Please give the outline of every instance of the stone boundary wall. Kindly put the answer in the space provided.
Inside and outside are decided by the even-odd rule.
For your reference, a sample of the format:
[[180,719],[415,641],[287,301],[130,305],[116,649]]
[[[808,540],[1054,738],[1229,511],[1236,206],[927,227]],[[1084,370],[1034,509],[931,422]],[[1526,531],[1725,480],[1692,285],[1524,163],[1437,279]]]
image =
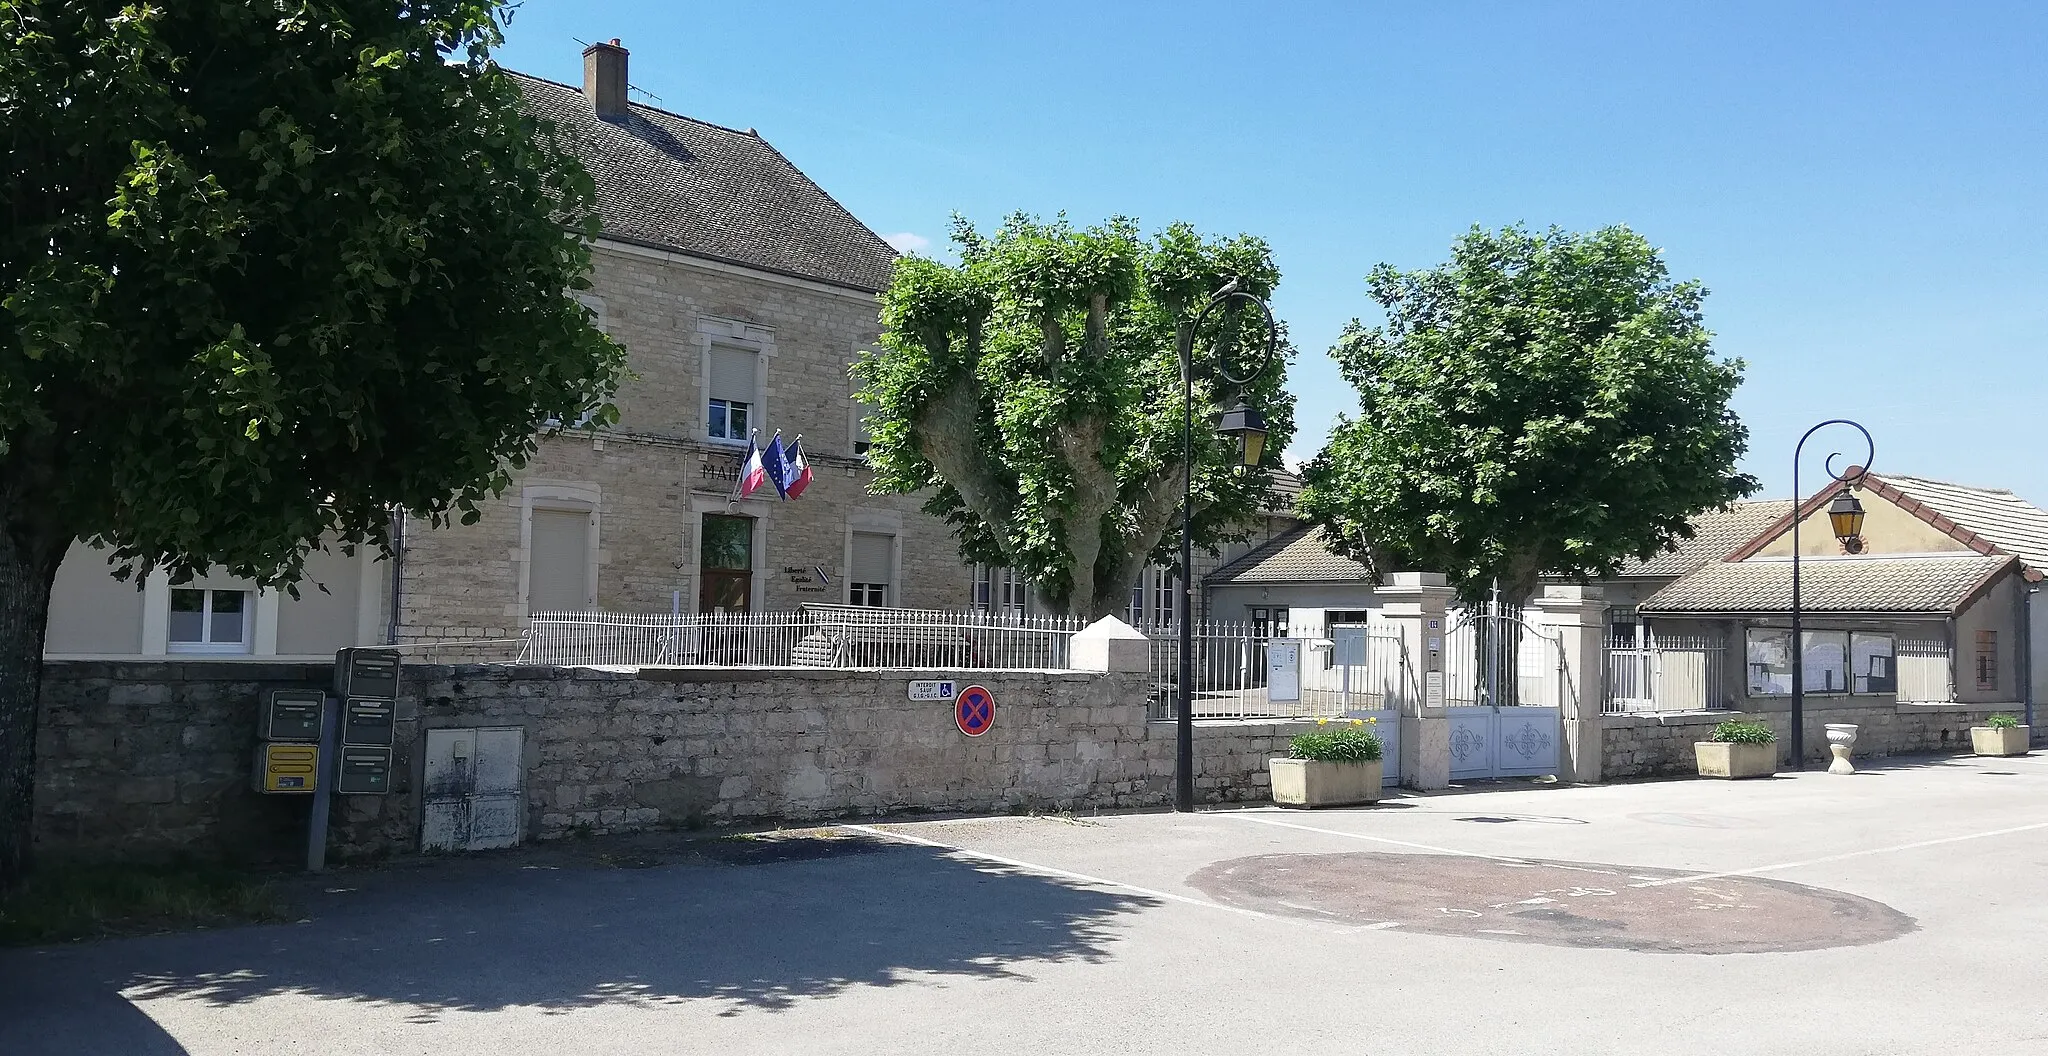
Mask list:
[[[1886,701],[1840,707],[1836,698],[1823,698],[1805,709],[1804,720],[1808,764],[1831,758],[1825,741],[1824,724],[1847,722],[1860,726],[1854,757],[1882,757],[1897,754],[1970,750],[1969,727],[1983,724],[1993,713],[2021,714],[2021,704],[1897,703]],[[1714,726],[1728,719],[1759,721],[1771,726],[1779,736],[1781,768],[1791,761],[1789,704],[1783,709],[1752,712],[1725,711],[1602,716],[1603,777],[1608,779],[1696,774],[1694,743],[1708,738]]]
[[[525,736],[525,838],[902,812],[1085,811],[1166,806],[1171,798],[1174,726],[1146,720],[1146,675],[1058,671],[945,672],[807,669],[652,668],[635,671],[470,665],[407,665],[401,682],[392,793],[335,798],[331,853],[340,858],[407,853],[418,849],[424,731],[435,728],[519,727]],[[287,862],[302,854],[309,797],[261,795],[250,786],[259,699],[269,687],[327,687],[332,666],[214,662],[74,662],[46,664],[38,748],[37,837],[39,851],[53,856],[198,857]],[[1206,802],[1261,800],[1269,794],[1266,761],[1308,723],[1252,720],[1198,723],[1198,795]],[[909,702],[907,680],[939,676],[987,686],[999,703],[994,728],[970,739],[955,728],[951,702]]]

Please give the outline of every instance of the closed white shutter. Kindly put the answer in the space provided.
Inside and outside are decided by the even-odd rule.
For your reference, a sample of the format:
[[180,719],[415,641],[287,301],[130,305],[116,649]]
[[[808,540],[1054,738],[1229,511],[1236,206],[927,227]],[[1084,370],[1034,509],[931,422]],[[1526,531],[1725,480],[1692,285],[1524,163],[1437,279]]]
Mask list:
[[756,402],[755,387],[757,352],[721,347],[712,347],[710,354],[710,373],[708,398],[751,404]]
[[534,509],[531,515],[529,590],[529,612],[578,612],[588,610],[592,603],[589,580],[590,514],[580,511]]
[[893,583],[893,561],[894,537],[888,534],[855,532],[852,537],[852,552],[848,579],[855,583],[888,584]]

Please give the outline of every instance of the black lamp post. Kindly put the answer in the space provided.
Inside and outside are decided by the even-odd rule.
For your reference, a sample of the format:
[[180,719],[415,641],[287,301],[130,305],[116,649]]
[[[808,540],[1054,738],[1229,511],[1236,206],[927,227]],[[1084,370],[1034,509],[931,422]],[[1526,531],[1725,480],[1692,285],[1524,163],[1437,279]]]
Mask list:
[[[1264,348],[1255,368],[1241,378],[1231,375],[1222,355],[1217,356],[1216,374],[1228,384],[1243,387],[1261,375],[1277,354],[1277,327],[1269,305],[1262,299],[1238,288],[1238,280],[1232,279],[1214,294],[1180,336],[1178,348],[1184,399],[1183,491],[1181,513],[1180,563],[1181,589],[1177,603],[1178,639],[1178,667],[1176,685],[1177,726],[1174,810],[1188,813],[1195,809],[1192,697],[1192,599],[1195,587],[1192,574],[1192,471],[1194,463],[1192,382],[1193,346],[1196,334],[1211,312],[1235,300],[1247,301],[1259,309],[1267,326]],[[1221,417],[1218,431],[1233,438],[1239,467],[1254,468],[1262,462],[1268,429],[1264,416],[1241,400]]]
[[1794,506],[1792,517],[1792,595],[1791,614],[1792,670],[1790,729],[1792,745],[1792,768],[1804,770],[1803,711],[1804,686],[1800,528],[1804,497],[1799,485],[1799,465],[1804,443],[1813,433],[1826,426],[1840,424],[1849,425],[1861,433],[1866,442],[1867,455],[1860,465],[1851,465],[1843,472],[1837,473],[1833,464],[1840,452],[1831,453],[1825,463],[1826,472],[1842,486],[1828,506],[1831,531],[1849,553],[1858,553],[1862,548],[1860,533],[1864,518],[1863,508],[1851,490],[1864,477],[1874,456],[1874,442],[1866,429],[1856,422],[1845,419],[1831,419],[1811,427],[1796,444],[1793,472]]

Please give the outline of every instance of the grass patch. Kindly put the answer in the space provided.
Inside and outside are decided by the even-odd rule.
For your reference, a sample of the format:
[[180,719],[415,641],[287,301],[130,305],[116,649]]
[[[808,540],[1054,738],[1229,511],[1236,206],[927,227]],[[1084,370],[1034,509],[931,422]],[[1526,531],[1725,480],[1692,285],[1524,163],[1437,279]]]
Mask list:
[[27,945],[288,920],[288,905],[272,883],[260,877],[218,866],[184,865],[69,865],[35,870],[16,891],[0,894],[0,945]]

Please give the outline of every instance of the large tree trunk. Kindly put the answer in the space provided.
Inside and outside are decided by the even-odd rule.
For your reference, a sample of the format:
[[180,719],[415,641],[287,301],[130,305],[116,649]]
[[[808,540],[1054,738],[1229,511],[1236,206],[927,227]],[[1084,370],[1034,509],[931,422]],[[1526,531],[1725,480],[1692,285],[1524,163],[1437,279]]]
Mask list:
[[22,541],[0,526],[0,890],[15,885],[26,872],[31,846],[32,807],[35,772],[35,744],[43,648],[51,587],[66,547],[43,540]]

